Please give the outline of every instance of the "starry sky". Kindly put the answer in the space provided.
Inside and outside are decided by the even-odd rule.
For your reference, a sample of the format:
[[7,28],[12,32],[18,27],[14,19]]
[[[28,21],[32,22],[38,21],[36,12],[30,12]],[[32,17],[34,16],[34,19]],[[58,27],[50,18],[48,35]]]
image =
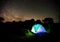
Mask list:
[[54,22],[58,23],[59,21],[59,15],[60,17],[59,12],[59,1],[57,0],[58,1],[50,0],[1,0],[0,3],[0,17],[2,17],[6,20],[4,21],[13,21],[13,20],[17,21],[22,20],[22,21],[32,19],[32,18],[36,20],[38,19],[42,20],[47,17],[50,17],[54,19]]

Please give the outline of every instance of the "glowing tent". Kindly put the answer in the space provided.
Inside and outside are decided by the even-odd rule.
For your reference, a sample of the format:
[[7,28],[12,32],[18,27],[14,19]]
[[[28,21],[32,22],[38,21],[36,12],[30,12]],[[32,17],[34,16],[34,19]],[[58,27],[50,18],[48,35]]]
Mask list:
[[32,26],[32,28],[31,32],[35,33],[36,34],[46,33],[46,31],[44,27],[40,24],[36,24]]

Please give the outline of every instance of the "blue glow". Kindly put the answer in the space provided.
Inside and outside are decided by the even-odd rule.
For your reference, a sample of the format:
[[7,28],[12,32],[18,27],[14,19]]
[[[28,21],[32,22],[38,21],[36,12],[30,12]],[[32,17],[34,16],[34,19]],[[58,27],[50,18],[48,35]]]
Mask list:
[[36,24],[32,26],[32,28],[31,32],[32,32],[36,34],[45,33],[46,31],[44,27],[40,24]]

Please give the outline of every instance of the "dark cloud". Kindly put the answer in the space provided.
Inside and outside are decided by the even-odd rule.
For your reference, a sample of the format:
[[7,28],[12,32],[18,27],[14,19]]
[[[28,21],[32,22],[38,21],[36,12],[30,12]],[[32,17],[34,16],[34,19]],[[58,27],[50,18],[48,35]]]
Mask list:
[[0,15],[2,12],[2,8],[3,10],[5,3],[6,5],[7,0],[0,0]]

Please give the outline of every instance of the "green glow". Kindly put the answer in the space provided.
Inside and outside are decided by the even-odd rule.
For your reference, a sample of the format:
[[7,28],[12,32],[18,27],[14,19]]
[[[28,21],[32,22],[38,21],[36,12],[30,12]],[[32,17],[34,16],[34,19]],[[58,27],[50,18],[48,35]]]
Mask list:
[[47,33],[50,33],[50,27],[47,31]]
[[50,33],[50,25],[49,23],[47,33]]
[[18,36],[19,39],[26,39],[34,36],[34,34],[28,30],[27,31],[26,29],[25,34],[24,36]]
[[34,36],[34,34],[28,30],[27,31],[25,34],[27,38]]

